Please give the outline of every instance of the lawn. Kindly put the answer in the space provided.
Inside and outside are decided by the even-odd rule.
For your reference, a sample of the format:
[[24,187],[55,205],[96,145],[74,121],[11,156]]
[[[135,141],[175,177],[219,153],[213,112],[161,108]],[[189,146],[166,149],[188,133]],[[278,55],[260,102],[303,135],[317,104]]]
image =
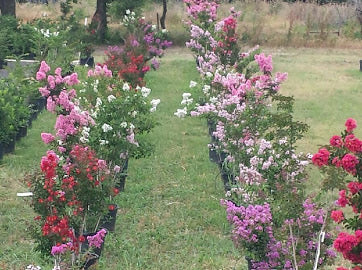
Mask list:
[[[234,247],[230,237],[230,228],[225,218],[225,212],[219,203],[223,190],[216,165],[209,161],[207,145],[209,140],[205,121],[189,118],[180,120],[172,114],[178,108],[182,93],[188,90],[189,80],[197,80],[198,76],[193,58],[186,49],[171,49],[163,59],[160,70],[149,74],[147,78],[152,97],[161,99],[157,114],[160,125],[152,132],[151,138],[156,145],[155,154],[148,158],[130,161],[129,174],[126,184],[126,190],[117,198],[120,208],[117,219],[116,232],[107,237],[105,248],[99,266],[103,269],[245,269],[244,259]],[[295,117],[308,123],[311,127],[299,147],[304,151],[315,152],[319,144],[327,143],[330,136],[340,131],[346,118],[353,117],[362,125],[362,72],[359,72],[359,57],[357,51],[349,50],[296,49],[266,50],[274,55],[275,71],[289,72],[289,78],[282,88],[282,93],[296,96]],[[46,149],[40,139],[40,132],[51,130],[54,124],[54,117],[46,113],[42,113],[31,129],[28,136],[18,144],[16,152],[5,157],[0,166],[0,261],[0,269],[23,269],[30,263],[42,265],[44,269],[51,269],[51,263],[47,263],[36,253],[27,229],[34,214],[24,198],[16,198],[16,192],[26,191],[26,186],[23,182],[24,174],[37,166]],[[318,173],[314,172],[313,177],[318,180]],[[356,133],[362,135],[362,127]]]

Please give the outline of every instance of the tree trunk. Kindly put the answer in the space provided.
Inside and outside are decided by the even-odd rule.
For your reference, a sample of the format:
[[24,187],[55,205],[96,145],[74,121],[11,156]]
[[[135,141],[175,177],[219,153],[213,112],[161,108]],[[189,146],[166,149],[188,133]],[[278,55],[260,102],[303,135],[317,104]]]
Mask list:
[[360,25],[360,32],[362,36],[362,5],[359,1],[359,5],[356,8],[356,15],[359,21]]
[[9,15],[16,16],[16,7],[15,0],[0,0],[0,5],[1,15]]
[[163,12],[161,17],[160,20],[161,27],[162,29],[166,29],[165,23],[167,10],[167,0],[163,0]]
[[96,33],[100,41],[104,41],[107,28],[107,0],[97,0],[96,12],[94,14],[92,20],[92,25],[94,25]]

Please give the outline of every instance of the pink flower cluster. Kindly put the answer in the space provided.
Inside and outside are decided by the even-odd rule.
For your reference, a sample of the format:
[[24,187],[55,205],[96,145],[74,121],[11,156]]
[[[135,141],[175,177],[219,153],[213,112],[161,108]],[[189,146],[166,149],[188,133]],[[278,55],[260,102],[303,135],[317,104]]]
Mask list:
[[87,236],[87,240],[90,248],[91,247],[101,248],[101,246],[104,241],[105,235],[106,237],[107,231],[105,229],[101,229],[101,230],[97,232],[94,236]]
[[187,11],[188,15],[195,19],[200,19],[207,22],[212,22],[216,20],[217,11],[218,7],[219,6],[218,1],[212,0],[184,0],[184,4],[185,2],[187,6]]
[[54,256],[64,254],[66,251],[71,249],[72,245],[71,241],[66,244],[58,244],[52,247],[51,252],[52,255]]
[[221,201],[226,206],[227,216],[228,221],[233,225],[233,231],[232,231],[234,240],[239,241],[251,243],[255,243],[259,241],[259,235],[262,234],[267,233],[268,237],[272,237],[272,230],[271,226],[272,222],[272,218],[269,204],[265,203],[264,205],[248,205],[247,207],[241,206],[236,206],[233,202],[229,201]]
[[[62,72],[61,68],[56,68],[54,75],[47,75],[51,68],[43,60],[39,70],[37,73],[37,79],[41,81],[45,80],[47,77],[47,85],[39,88],[40,93],[47,98],[47,110],[51,112],[57,112],[58,115],[55,126],[56,134],[61,140],[65,141],[69,136],[73,136],[79,133],[79,130],[83,127],[94,124],[93,120],[87,111],[82,111],[79,107],[76,98],[76,91],[72,88],[68,90],[66,86],[72,86],[79,83],[77,72],[68,76],[62,77],[61,72]],[[55,139],[48,134],[43,134],[42,138],[45,143],[49,143]]]
[[258,55],[255,55],[255,59],[258,64],[261,71],[265,73],[267,73],[271,72],[273,68],[272,63],[272,56],[270,55],[266,57],[264,54],[265,53],[262,53]]
[[97,64],[94,69],[95,70],[90,69],[88,72],[88,77],[100,76],[107,77],[111,78],[112,76],[112,71],[108,69],[107,65],[105,65]]

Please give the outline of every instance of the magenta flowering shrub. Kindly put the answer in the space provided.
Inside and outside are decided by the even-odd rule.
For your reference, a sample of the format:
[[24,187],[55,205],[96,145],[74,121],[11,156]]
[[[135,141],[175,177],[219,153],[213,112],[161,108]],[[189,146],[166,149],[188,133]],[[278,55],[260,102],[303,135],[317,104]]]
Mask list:
[[253,255],[259,258],[264,257],[264,254],[267,252],[266,245],[273,237],[272,224],[272,217],[269,204],[265,203],[262,205],[256,205],[238,206],[228,200],[220,202],[226,206],[227,218],[229,222],[233,225],[233,230],[232,232],[234,241],[237,246],[241,245],[244,248],[254,253]]

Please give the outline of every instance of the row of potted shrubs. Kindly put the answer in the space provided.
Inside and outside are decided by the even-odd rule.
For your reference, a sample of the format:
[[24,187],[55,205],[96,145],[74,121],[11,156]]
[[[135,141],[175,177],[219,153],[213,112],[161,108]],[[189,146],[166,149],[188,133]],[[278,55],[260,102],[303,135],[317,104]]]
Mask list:
[[29,82],[25,83],[19,84],[17,80],[13,78],[5,79],[0,80],[0,160],[2,159],[4,154],[13,152],[15,149],[15,142],[26,136],[28,127],[31,126],[32,121],[37,118],[38,113],[44,108],[46,100],[38,94],[36,94],[27,87],[31,84]]

